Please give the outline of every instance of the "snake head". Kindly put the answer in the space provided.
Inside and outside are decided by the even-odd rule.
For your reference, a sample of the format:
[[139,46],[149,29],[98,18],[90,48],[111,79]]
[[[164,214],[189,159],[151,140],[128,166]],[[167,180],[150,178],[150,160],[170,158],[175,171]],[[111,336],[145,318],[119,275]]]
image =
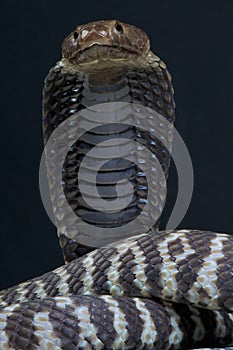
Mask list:
[[102,21],[92,22],[84,25],[80,25],[69,35],[65,39],[62,46],[62,56],[67,59],[71,64],[92,63],[99,63],[99,61],[117,61],[121,60],[124,61],[140,58],[144,58],[148,53],[150,49],[150,41],[146,34],[140,29],[132,25],[127,24],[114,20],[100,20]]

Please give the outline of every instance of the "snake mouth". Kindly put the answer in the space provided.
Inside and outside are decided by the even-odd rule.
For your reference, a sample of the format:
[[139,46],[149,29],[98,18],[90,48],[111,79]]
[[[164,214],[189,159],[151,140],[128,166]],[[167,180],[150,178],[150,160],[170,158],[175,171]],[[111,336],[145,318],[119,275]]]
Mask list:
[[88,51],[92,50],[96,50],[97,52],[98,48],[100,52],[102,50],[105,51],[111,50],[109,51],[113,52],[117,52],[122,53],[122,56],[126,59],[128,54],[132,54],[136,56],[139,56],[137,52],[135,50],[128,48],[126,50],[126,48],[115,45],[105,45],[93,44],[91,46],[79,51],[80,54],[82,54]]
[[111,64],[121,61],[124,62],[128,62],[136,59],[141,56],[134,50],[130,48],[126,48],[115,45],[100,45],[95,43],[88,47],[79,50],[68,58],[71,63],[76,64],[97,64],[101,65],[101,61],[103,63],[111,62]]

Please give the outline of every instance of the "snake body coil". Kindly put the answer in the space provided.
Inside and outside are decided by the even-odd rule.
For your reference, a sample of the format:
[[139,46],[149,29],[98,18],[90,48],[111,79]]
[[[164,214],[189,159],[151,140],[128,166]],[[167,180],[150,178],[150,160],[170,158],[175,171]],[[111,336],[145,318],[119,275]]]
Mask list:
[[98,249],[51,272],[0,293],[2,308],[0,312],[0,343],[3,349],[47,349],[51,345],[56,349],[187,349],[192,347],[219,346],[233,343],[233,300],[232,296],[233,236],[202,231],[183,230],[172,232],[156,232],[135,237]]
[[[66,157],[62,157],[63,147],[55,148],[47,157],[51,197],[61,246],[67,264],[42,276],[0,292],[0,350],[53,349],[59,350],[92,349],[120,350],[133,349],[185,349],[233,345],[233,236],[205,231],[190,230],[170,231],[156,231],[159,221],[159,214],[151,230],[144,225],[144,231],[139,235],[94,250],[94,245],[80,244],[73,222],[64,208],[64,201],[68,201],[74,212],[84,221],[97,227],[108,229],[122,227],[137,217],[146,201],[148,186],[145,175],[140,168],[142,161],[153,172],[153,156],[157,157],[167,178],[170,158],[168,150],[150,131],[152,118],[144,121],[149,132],[142,131],[139,119],[132,125],[120,123],[95,127],[84,133],[78,141],[74,141]],[[63,41],[63,57],[50,72],[45,82],[43,104],[43,120],[44,140],[46,144],[54,131],[69,117],[89,107],[107,102],[127,102],[148,107],[157,112],[173,124],[175,107],[171,78],[165,64],[150,51],[149,41],[145,33],[136,27],[114,21],[101,21],[78,27]],[[127,178],[133,186],[134,192],[128,206],[123,210],[107,214],[92,208],[83,200],[77,175],[83,159],[98,143],[120,138],[137,141],[152,152],[152,159],[143,153],[132,162],[123,159],[128,147],[128,142],[123,144],[121,156],[109,160],[97,175],[97,186],[101,196],[110,202],[116,197],[115,186],[123,178]],[[151,216],[160,209],[163,193],[162,184],[153,180],[155,202],[150,204]],[[63,185],[65,196],[57,191],[58,180],[52,167],[57,161],[63,168]],[[91,166],[86,168],[86,180],[87,195],[95,202],[97,198],[92,194],[93,184],[88,180],[93,171]],[[73,123],[58,135],[64,144],[72,137]],[[131,197],[128,188],[121,184],[123,198]],[[161,130],[163,138],[171,142],[170,134]],[[107,148],[114,153],[114,144],[109,142]],[[78,121],[80,126],[82,115]],[[101,154],[97,161],[102,159]]]

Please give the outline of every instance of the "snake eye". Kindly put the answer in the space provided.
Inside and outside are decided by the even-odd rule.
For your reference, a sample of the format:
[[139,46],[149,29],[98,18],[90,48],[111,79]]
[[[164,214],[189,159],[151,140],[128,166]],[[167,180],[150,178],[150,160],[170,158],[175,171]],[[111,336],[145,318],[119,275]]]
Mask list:
[[77,40],[79,35],[77,31],[76,30],[73,34],[74,41],[75,40]]
[[117,23],[115,25],[115,30],[119,33],[123,33],[123,28],[121,24]]

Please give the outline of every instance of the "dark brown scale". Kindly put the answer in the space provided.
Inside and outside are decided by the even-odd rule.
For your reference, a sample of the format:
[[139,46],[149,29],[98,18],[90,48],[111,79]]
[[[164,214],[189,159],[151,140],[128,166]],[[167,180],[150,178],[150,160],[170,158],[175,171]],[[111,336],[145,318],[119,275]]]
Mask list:
[[[127,323],[126,329],[127,329],[129,335],[128,338],[125,343],[126,349],[141,349],[139,348],[143,345],[141,339],[138,335],[143,332],[144,321],[143,320],[140,316],[139,310],[137,308],[134,300],[129,298],[128,297],[125,301],[121,299],[123,298],[118,297],[116,299],[118,303],[119,307],[125,315],[125,319]],[[162,317],[160,318],[159,316],[160,322]]]
[[[197,280],[198,276],[198,272],[200,268],[203,263],[205,257],[207,257],[210,253],[210,242],[213,237],[212,235],[208,235],[209,231],[203,232],[194,231],[190,230],[190,235],[187,236],[189,245],[195,250],[195,252],[186,256],[186,252],[179,239],[167,245],[171,254],[171,260],[175,261],[174,257],[181,254],[183,255],[183,259],[179,259],[179,272],[176,276],[180,298],[181,298],[181,302],[186,302],[186,296],[192,286]],[[201,296],[202,295],[208,297],[205,291],[201,288],[199,292]],[[206,243],[203,246],[203,237]],[[202,247],[202,249],[199,248]]]
[[[93,271],[93,275],[91,276],[92,282],[93,280],[92,285],[95,286],[95,292],[98,296],[98,294],[109,293],[109,288],[106,283],[107,281],[107,275],[105,274],[105,270],[107,270],[111,265],[110,258],[115,255],[117,251],[115,247],[108,247],[104,252],[104,253],[98,250],[97,249],[94,253],[92,257],[94,262],[95,269]],[[76,277],[76,272],[75,275]]]
[[97,330],[97,337],[101,340],[103,344],[106,344],[106,349],[111,349],[113,343],[116,336],[116,332],[113,325],[114,318],[114,314],[110,309],[109,311],[108,305],[105,301],[96,297],[94,297],[92,303],[89,304],[90,320]]
[[8,303],[6,304],[10,305],[16,301],[18,297],[18,293],[16,289],[12,287],[7,289],[5,294],[2,297],[2,301]]
[[133,284],[135,277],[131,270],[132,270],[134,265],[133,264],[129,266],[127,263],[134,260],[134,256],[130,248],[121,256],[121,263],[119,267],[119,281],[122,288],[126,294],[130,296],[133,295],[140,295],[140,291]]
[[53,330],[56,336],[60,341],[61,345],[60,348],[61,350],[72,349],[78,348],[78,346],[80,339],[79,333],[81,333],[81,330],[79,326],[79,322],[75,314],[75,309],[69,305],[66,305],[65,309],[58,307],[53,299],[47,299],[42,305],[42,310],[44,306],[49,312],[49,320],[52,324]]
[[35,334],[35,328],[33,323],[35,314],[39,309],[39,304],[32,302],[29,304],[25,304],[19,305],[15,307],[13,312],[7,318],[6,326],[5,327],[5,331],[9,338],[9,344],[13,349],[24,350],[34,350],[38,349],[39,344],[39,340]]
[[43,287],[46,293],[52,297],[58,294],[58,289],[54,287],[62,279],[55,273],[51,273],[48,279]]
[[[162,288],[162,284],[160,282],[160,272],[162,267],[163,261],[162,257],[159,255],[159,251],[157,249],[157,244],[159,243],[154,240],[149,234],[147,238],[144,236],[138,239],[138,244],[140,248],[144,253],[145,257],[146,257],[145,262],[146,265],[144,270],[147,277],[148,285],[152,287],[154,297],[155,296],[161,295]],[[163,237],[163,232],[161,235],[161,240]]]
[[85,267],[81,264],[80,263],[78,271],[77,269],[74,265],[70,264],[66,265],[66,270],[68,275],[67,284],[68,284],[70,293],[73,294],[79,293],[79,292],[83,286],[83,283],[81,279],[81,276],[86,273],[86,271]]

